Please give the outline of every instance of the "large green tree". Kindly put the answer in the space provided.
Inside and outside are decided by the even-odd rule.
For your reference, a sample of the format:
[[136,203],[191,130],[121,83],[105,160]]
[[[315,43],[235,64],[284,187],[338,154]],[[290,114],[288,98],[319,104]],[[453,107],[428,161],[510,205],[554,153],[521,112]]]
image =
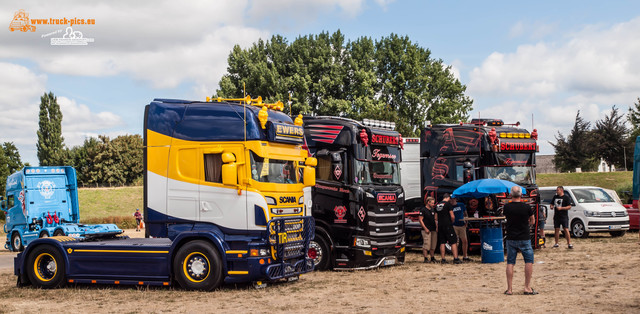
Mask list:
[[[609,164],[614,165],[620,169],[624,169],[626,165],[624,164],[626,151],[632,153],[629,149],[631,148],[628,139],[628,130],[625,124],[625,118],[614,105],[610,114],[606,115],[600,120],[596,121],[594,129],[592,133],[594,141],[592,147],[596,157],[601,158]],[[627,162],[631,162],[631,158],[627,158]]]
[[57,102],[57,97],[51,92],[44,94],[41,98],[39,117],[39,128],[37,132],[38,141],[36,145],[37,147],[37,154],[40,166],[63,165],[66,158],[66,152],[64,148],[64,139],[62,136],[62,128],[61,126],[63,117],[59,106]]
[[630,122],[631,126],[629,137],[631,141],[635,142],[636,137],[640,135],[640,97],[638,97],[636,102],[629,109],[627,116],[627,120]]
[[467,119],[473,101],[463,94],[467,88],[454,77],[450,67],[445,65],[442,60],[432,59],[430,51],[410,41],[408,37],[403,37],[393,34],[376,41],[364,36],[354,41],[345,41],[344,35],[339,30],[331,34],[325,32],[315,35],[300,36],[290,44],[280,35],[273,36],[270,41],[259,40],[246,50],[235,46],[228,57],[228,73],[222,77],[214,97],[235,98],[247,92],[254,96],[261,95],[265,101],[274,102],[278,100],[287,101],[291,94],[291,112],[287,106],[285,111],[294,115],[299,113],[342,116],[357,119],[365,118],[395,121],[397,130],[406,136],[415,136],[426,120],[436,123],[456,122]]
[[598,161],[594,156],[594,152],[593,139],[591,131],[591,124],[583,119],[578,111],[576,115],[574,126],[567,138],[559,132],[556,136],[556,143],[549,143],[555,148],[555,153],[553,161],[557,169],[563,172],[571,171],[575,171],[576,168],[580,168],[584,171],[594,171],[597,167]]
[[4,142],[0,147],[0,195],[4,195],[6,186],[6,180],[9,175],[23,168],[24,164],[22,163],[20,155],[18,150],[16,146],[11,142]]

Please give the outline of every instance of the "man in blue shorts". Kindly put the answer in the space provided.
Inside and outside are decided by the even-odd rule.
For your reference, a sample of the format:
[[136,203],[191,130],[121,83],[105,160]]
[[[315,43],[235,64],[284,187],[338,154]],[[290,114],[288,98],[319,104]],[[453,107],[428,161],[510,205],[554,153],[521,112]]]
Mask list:
[[506,273],[507,279],[507,290],[503,293],[507,295],[512,295],[512,284],[514,268],[516,262],[517,252],[521,251],[525,264],[525,284],[524,295],[534,295],[539,293],[530,287],[533,269],[534,255],[529,235],[530,229],[530,225],[535,223],[534,217],[535,211],[527,204],[522,202],[521,198],[522,192],[520,186],[513,186],[511,189],[511,195],[512,201],[504,206],[503,212],[506,219],[506,231],[507,261]]

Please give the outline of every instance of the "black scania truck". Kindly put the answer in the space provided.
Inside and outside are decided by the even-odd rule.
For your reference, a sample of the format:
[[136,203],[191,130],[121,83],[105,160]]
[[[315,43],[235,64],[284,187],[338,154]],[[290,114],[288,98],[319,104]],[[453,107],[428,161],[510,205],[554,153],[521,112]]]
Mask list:
[[401,158],[402,139],[400,134],[394,130],[395,123],[365,119],[363,123],[345,118],[320,116],[314,117],[304,117],[305,140],[310,154],[317,159],[316,184],[312,189],[312,214],[316,221],[316,237],[311,241],[308,256],[314,260],[317,269],[367,269],[404,263],[405,250],[404,231],[404,195],[400,179],[399,165]]

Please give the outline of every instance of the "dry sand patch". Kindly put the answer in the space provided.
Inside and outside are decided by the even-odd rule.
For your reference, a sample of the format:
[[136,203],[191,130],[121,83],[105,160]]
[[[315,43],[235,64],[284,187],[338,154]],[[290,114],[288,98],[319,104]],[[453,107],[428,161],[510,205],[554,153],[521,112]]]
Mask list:
[[640,313],[640,299],[638,284],[640,280],[640,247],[637,233],[630,233],[621,238],[612,238],[606,235],[574,240],[575,250],[568,250],[565,245],[557,249],[536,250],[533,287],[541,293],[535,296],[523,295],[523,265],[520,256],[516,266],[514,280],[514,296],[506,296],[501,293],[506,289],[505,264],[480,264],[480,256],[472,256],[475,262],[459,265],[422,264],[422,255],[416,251],[408,252],[405,265],[369,271],[343,272],[317,272],[302,276],[298,282],[270,284],[266,289],[256,290],[247,285],[229,285],[216,292],[191,292],[169,288],[121,287],[80,285],[54,290],[44,290],[15,287],[16,278],[10,270],[0,272],[0,312],[115,312],[124,313],[147,312],[302,312],[319,311],[331,313],[357,312],[391,313],[456,312],[524,313],[530,312]]

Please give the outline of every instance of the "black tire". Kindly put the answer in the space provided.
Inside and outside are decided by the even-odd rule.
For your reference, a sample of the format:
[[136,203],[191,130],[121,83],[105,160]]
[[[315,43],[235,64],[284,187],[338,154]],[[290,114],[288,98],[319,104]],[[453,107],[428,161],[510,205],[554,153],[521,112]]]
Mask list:
[[54,231],[53,236],[65,236],[65,232],[62,229],[58,229]]
[[24,250],[24,248],[22,240],[20,235],[19,232],[15,232],[12,234],[10,246],[11,244],[11,250],[15,252],[20,252]]
[[49,235],[48,231],[45,230],[43,231],[39,234],[39,238],[48,238],[49,236]]
[[621,237],[625,235],[626,231],[613,231],[609,232],[612,237]]
[[574,220],[571,224],[571,229],[570,231],[572,236],[576,238],[587,238],[589,234],[589,233],[585,231],[585,227],[583,222],[580,220]]
[[182,288],[189,290],[199,290],[210,291],[219,287],[222,283],[224,278],[223,273],[222,260],[219,253],[215,247],[208,242],[201,240],[197,240],[186,243],[178,249],[173,261],[173,268],[174,278]]
[[48,245],[39,245],[28,255],[26,266],[26,272],[31,283],[34,287],[48,289],[62,287],[65,283],[65,263],[62,254],[55,247]]
[[315,270],[321,270],[319,271],[327,270],[331,268],[331,254],[329,242],[321,232],[316,231],[314,239],[310,241],[309,247],[309,251],[307,253],[307,257],[314,260]]

